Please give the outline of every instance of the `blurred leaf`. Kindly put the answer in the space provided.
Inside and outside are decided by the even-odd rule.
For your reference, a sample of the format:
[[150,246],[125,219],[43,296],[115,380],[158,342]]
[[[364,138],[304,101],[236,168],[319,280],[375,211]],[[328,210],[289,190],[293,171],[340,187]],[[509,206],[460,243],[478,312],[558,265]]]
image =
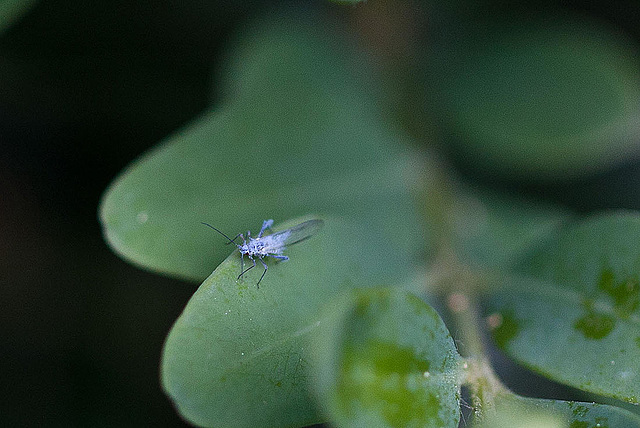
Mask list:
[[449,219],[452,223],[452,240],[459,257],[475,266],[494,269],[508,269],[512,267],[535,248],[548,240],[564,221],[570,217],[570,213],[559,207],[479,187],[461,186],[459,192],[456,192]]
[[443,250],[453,251],[456,257],[475,268],[497,270],[511,269],[529,253],[550,239],[564,221],[570,218],[571,213],[558,206],[473,184],[459,178],[438,161],[436,155],[424,160],[425,167],[422,176],[424,200],[424,212],[429,240],[435,242]]
[[30,10],[31,7],[35,4],[37,0],[0,0],[0,32],[4,30]]
[[435,310],[413,295],[396,288],[375,288],[351,291],[326,307],[320,332],[315,337],[314,360],[317,364],[317,380],[314,384],[324,408],[332,424],[341,427],[395,427],[399,426],[424,427],[456,427],[459,420],[460,379],[458,375],[460,359],[450,334]]
[[631,40],[601,22],[587,20],[583,15],[561,17],[547,17],[542,20],[497,20],[448,37],[449,44],[436,52],[446,52],[433,67],[436,89],[441,96],[437,103],[463,161],[472,167],[482,169],[491,174],[500,173],[541,180],[583,175],[623,162],[639,154],[638,138],[640,134],[637,118],[639,113],[640,81],[638,50]]
[[600,404],[568,401],[528,398],[510,394],[498,396],[495,403],[495,408],[490,412],[490,416],[478,423],[474,423],[473,427],[492,428],[572,428],[611,427],[640,428],[640,417],[628,411],[612,406]]
[[551,238],[560,226],[572,216],[571,212],[559,206],[479,185],[460,178],[443,162],[439,161],[438,156],[428,152],[429,156],[422,161],[424,165],[420,180],[423,199],[423,215],[427,229],[427,238],[431,243],[430,248],[437,255],[436,249],[440,251],[440,255],[453,254],[459,261],[476,269],[502,271],[514,268],[522,259]]
[[[340,290],[359,285],[374,284],[387,279],[395,261],[386,257],[384,247],[363,248],[360,238],[368,232],[362,224],[327,218],[323,229],[313,237],[286,250],[291,261],[278,263],[267,262],[269,267],[259,289],[255,286],[263,270],[260,266],[250,271],[239,282],[240,257],[237,251],[226,259],[205,281],[191,299],[169,334],[164,348],[161,371],[163,387],[175,403],[182,416],[194,424],[209,426],[301,426],[320,421],[309,394],[309,377],[308,342],[310,337],[317,334],[320,307],[330,301]],[[281,228],[292,226],[306,219],[300,219],[286,223]]]
[[640,245],[640,216],[635,213],[612,213],[591,218],[563,230],[555,241],[532,256],[522,268],[533,278],[512,278],[491,297],[489,309],[495,313],[489,318],[497,344],[516,360],[553,379],[587,391],[636,403],[640,402]]
[[112,184],[103,197],[100,214],[105,236],[112,248],[126,259],[146,268],[189,279],[204,279],[227,254],[220,249],[220,240],[199,223],[205,221],[231,235],[259,225],[266,218],[282,219],[313,212],[348,217],[364,225],[363,242],[381,247],[389,257],[406,260],[395,269],[398,273],[425,244],[409,191],[417,176],[408,154],[398,145],[399,137],[380,123],[368,79],[361,71],[367,69],[359,58],[358,76],[346,67],[353,56],[334,29],[329,37],[300,17],[273,16],[249,28],[245,37],[233,44],[224,79],[231,102],[202,118],[135,162]]

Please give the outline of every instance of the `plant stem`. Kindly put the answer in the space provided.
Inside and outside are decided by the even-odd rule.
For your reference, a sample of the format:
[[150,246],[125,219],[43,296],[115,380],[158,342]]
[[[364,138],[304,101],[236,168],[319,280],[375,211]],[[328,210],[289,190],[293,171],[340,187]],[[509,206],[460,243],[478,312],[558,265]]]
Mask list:
[[[440,267],[440,290],[446,297],[447,305],[452,315],[462,348],[461,353],[465,358],[463,367],[465,377],[464,384],[469,388],[475,417],[482,419],[494,411],[497,396],[511,393],[507,387],[502,383],[493,370],[484,342],[483,321],[479,313],[479,303],[476,298],[475,290],[481,288],[483,275],[469,268],[456,260],[449,252],[447,256],[436,265]],[[449,275],[444,274],[445,270]]]
[[478,303],[468,294],[453,292],[448,297],[448,302],[463,343],[465,350],[465,361],[464,365],[466,378],[465,383],[470,391],[475,416],[482,419],[495,409],[496,396],[510,393],[505,385],[499,380],[492,367],[483,342],[483,333],[481,329],[481,319],[478,313]]
[[434,183],[429,196],[436,199],[435,203],[428,204],[431,210],[430,215],[439,220],[440,230],[436,237],[438,250],[438,254],[427,281],[427,286],[430,291],[445,296],[464,349],[462,353],[465,358],[463,365],[465,378],[463,384],[469,388],[475,417],[481,419],[494,411],[496,396],[511,394],[507,387],[500,381],[493,369],[483,341],[484,335],[482,327],[482,320],[479,313],[479,303],[476,298],[478,291],[484,288],[487,281],[487,274],[471,268],[460,261],[452,244],[455,225],[451,220],[456,198],[453,188],[453,178],[438,168],[431,167],[429,171],[435,171],[435,176],[430,178]]

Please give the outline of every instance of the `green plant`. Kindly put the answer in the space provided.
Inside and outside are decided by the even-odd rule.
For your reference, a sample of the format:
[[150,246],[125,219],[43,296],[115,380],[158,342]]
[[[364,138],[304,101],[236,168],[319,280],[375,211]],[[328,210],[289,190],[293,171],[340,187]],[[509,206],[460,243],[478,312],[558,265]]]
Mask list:
[[[275,15],[253,25],[232,49],[222,81],[227,85],[228,101],[135,162],[107,190],[99,213],[109,245],[126,259],[152,271],[202,282],[166,339],[161,365],[162,385],[182,416],[194,424],[206,426],[301,426],[327,420],[339,426],[455,427],[460,421],[461,387],[469,388],[475,425],[496,427],[530,423],[577,427],[640,427],[640,416],[614,405],[520,397],[509,391],[495,375],[483,339],[483,330],[490,331],[497,346],[516,361],[543,375],[587,392],[637,404],[640,399],[640,215],[633,212],[614,212],[583,218],[562,209],[466,184],[428,152],[408,146],[407,137],[387,124],[375,101],[383,98],[376,81],[361,64],[354,72],[354,56],[349,47],[300,17]],[[265,218],[290,219],[276,224],[275,231],[318,216],[326,221],[324,229],[311,239],[287,250],[291,262],[271,265],[259,289],[255,285],[261,273],[257,268],[239,281],[240,255],[223,247],[224,240],[200,224],[205,221],[230,234],[257,228]],[[444,299],[450,325],[428,304]],[[449,332],[456,329],[463,344],[461,356]]]

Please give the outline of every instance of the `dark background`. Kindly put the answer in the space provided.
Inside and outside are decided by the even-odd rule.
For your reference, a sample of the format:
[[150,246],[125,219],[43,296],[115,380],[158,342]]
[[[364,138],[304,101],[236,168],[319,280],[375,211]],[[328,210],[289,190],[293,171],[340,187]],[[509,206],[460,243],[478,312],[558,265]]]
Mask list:
[[[184,424],[160,388],[158,369],[163,340],[197,285],[169,279],[132,267],[112,253],[102,239],[96,212],[101,194],[116,175],[137,156],[220,100],[213,76],[225,41],[233,30],[263,9],[252,2],[203,0],[142,2],[73,0],[69,1],[41,1],[0,35],[0,374],[0,419],[5,426],[175,426]],[[544,186],[506,182],[478,175],[473,178],[557,199],[585,212],[599,207],[640,207],[640,168],[632,164],[579,181]],[[358,6],[336,6],[324,1],[315,11],[341,16],[374,52],[378,47],[383,53],[381,62],[398,60],[393,39],[375,29],[392,32],[404,24],[416,24],[415,16],[400,9],[379,7],[380,1]],[[608,19],[638,37],[637,9],[633,2],[576,3],[570,7]],[[365,6],[379,15],[375,26],[361,25],[366,16]],[[502,9],[505,2],[486,2]],[[556,2],[544,2],[547,7],[557,7]]]
[[235,23],[250,16],[248,2],[220,2],[195,0],[186,2],[74,1],[42,1],[0,35],[0,369],[0,418],[4,426],[171,426],[184,424],[160,389],[158,370],[163,338],[197,286],[142,271],[120,260],[103,242],[96,212],[101,194],[112,179],[137,156],[211,105],[216,94],[212,77],[221,44]]

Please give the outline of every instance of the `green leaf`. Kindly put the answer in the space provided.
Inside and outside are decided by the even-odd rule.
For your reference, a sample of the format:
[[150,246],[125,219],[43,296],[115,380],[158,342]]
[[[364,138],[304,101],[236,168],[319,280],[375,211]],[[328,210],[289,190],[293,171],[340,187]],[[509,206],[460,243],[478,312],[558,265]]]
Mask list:
[[[446,52],[433,68],[434,90],[442,94],[437,102],[453,142],[461,157],[467,164],[491,174],[499,173],[540,180],[583,175],[606,169],[638,155],[637,141],[640,131],[637,121],[639,112],[640,80],[638,48],[624,34],[602,22],[568,14],[560,17],[545,17],[544,21],[534,20],[499,20],[473,25],[474,31],[462,31],[447,38],[448,45],[440,47],[436,52]],[[466,25],[458,23],[457,30],[464,29]]]
[[467,182],[459,178],[438,161],[436,156],[430,156],[426,161],[422,179],[426,221],[429,239],[445,254],[452,251],[460,261],[480,270],[495,270],[499,272],[512,269],[536,248],[548,241],[556,232],[560,226],[572,216],[570,212],[557,206],[533,199],[529,199]]
[[555,428],[572,428],[613,427],[640,428],[640,417],[626,410],[613,406],[594,403],[528,398],[511,394],[496,396],[495,406],[488,414],[486,418],[472,426],[480,428],[532,428],[536,427]]
[[[264,218],[284,219],[313,212],[346,217],[364,224],[363,245],[380,247],[390,257],[411,259],[425,244],[410,192],[417,178],[415,165],[411,165],[409,153],[398,145],[399,136],[381,124],[367,76],[354,74],[347,66],[354,56],[335,30],[328,35],[301,16],[275,16],[253,25],[231,47],[223,79],[230,101],[175,135],[131,165],[112,184],[103,197],[100,213],[104,234],[111,247],[127,260],[151,270],[193,280],[203,280],[227,254],[219,249],[220,240],[199,222],[208,222],[231,236],[259,226]],[[366,70],[366,63],[358,59],[359,71]],[[404,261],[395,270],[399,272],[406,266]]]
[[351,291],[326,308],[320,334],[314,336],[316,340],[313,356],[317,364],[317,380],[314,384],[321,403],[332,424],[343,427],[457,427],[459,419],[460,382],[459,369],[460,359],[451,336],[435,310],[413,295],[396,288],[375,288]]
[[512,278],[491,297],[489,304],[489,324],[494,327],[493,336],[499,346],[515,359],[548,377],[584,390],[636,403],[640,402],[640,240],[640,216],[636,213],[611,213],[590,218],[563,230],[555,241],[532,256],[523,268],[530,278]]
[[[310,239],[287,248],[288,262],[274,263],[267,261],[269,268],[258,289],[256,284],[262,272],[260,265],[237,280],[240,269],[240,256],[236,250],[205,281],[191,299],[169,334],[164,348],[161,368],[163,388],[175,403],[181,415],[194,424],[206,426],[242,427],[269,426],[300,426],[320,421],[309,393],[309,337],[315,334],[320,320],[319,309],[346,288],[388,280],[397,259],[384,257],[384,248],[363,248],[360,238],[368,232],[363,225],[326,217],[324,227]],[[306,220],[302,218],[283,225],[278,229],[292,226]]]
[[30,10],[37,0],[0,0],[0,32],[4,30]]
[[500,270],[513,268],[519,262],[532,250],[546,242],[559,227],[564,222],[570,217],[570,213],[555,206],[478,187],[461,186],[459,191],[454,194],[455,200],[448,219],[453,223],[451,239],[458,255],[462,260],[475,266]]

